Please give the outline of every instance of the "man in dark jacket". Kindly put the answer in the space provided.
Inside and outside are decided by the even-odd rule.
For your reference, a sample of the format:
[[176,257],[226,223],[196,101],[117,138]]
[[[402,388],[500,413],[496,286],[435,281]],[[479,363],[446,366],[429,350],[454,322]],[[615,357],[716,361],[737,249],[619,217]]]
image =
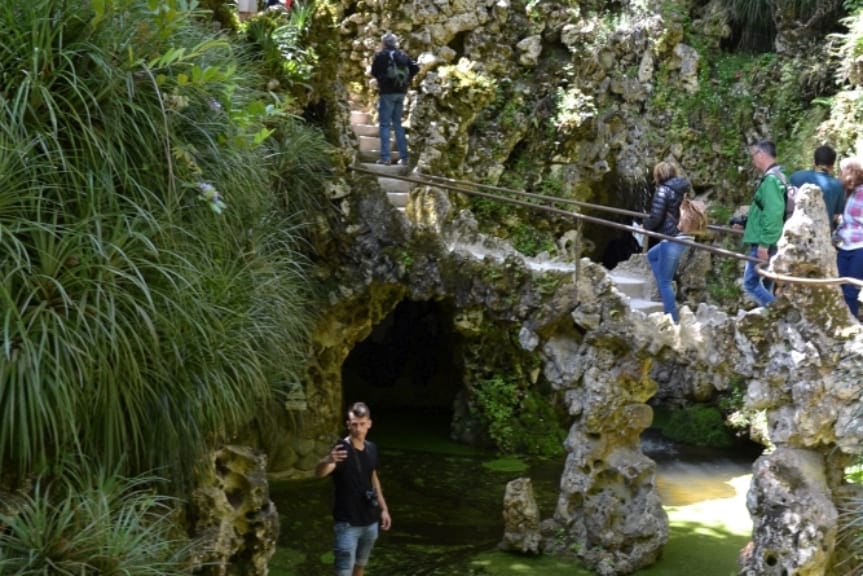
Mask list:
[[[405,132],[401,122],[406,92],[411,81],[419,70],[418,64],[402,51],[398,49],[398,38],[393,34],[388,32],[381,37],[382,49],[375,54],[370,72],[377,81],[379,92],[380,159],[376,163],[383,164],[390,164],[390,127],[395,131],[396,143],[399,154],[399,164],[408,165],[408,153]],[[400,78],[397,72],[389,73],[401,68],[404,77]]]
[[[681,204],[690,187],[689,182],[677,175],[676,167],[668,162],[659,162],[653,169],[654,182],[656,186],[649,215],[643,224],[644,229],[660,233],[672,237],[682,236],[678,226]],[[648,262],[651,266],[663,304],[664,312],[670,315],[676,324],[679,320],[672,282],[675,275],[681,258],[686,249],[686,245],[670,240],[663,239],[647,251]]]

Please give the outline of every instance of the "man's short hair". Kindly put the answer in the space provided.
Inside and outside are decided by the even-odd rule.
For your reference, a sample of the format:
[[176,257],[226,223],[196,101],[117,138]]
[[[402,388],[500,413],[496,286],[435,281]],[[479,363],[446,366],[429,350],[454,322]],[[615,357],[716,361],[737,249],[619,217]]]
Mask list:
[[348,418],[355,417],[355,418],[370,417],[370,411],[367,405],[363,402],[356,402],[351,405],[347,412]]
[[755,149],[759,150],[766,154],[775,159],[777,156],[776,148],[775,144],[771,141],[767,140],[763,140],[755,143],[751,147]]
[[390,48],[394,49],[398,47],[398,38],[394,33],[388,32],[381,37],[381,41],[384,46]]
[[815,166],[832,167],[835,163],[837,154],[833,148],[826,145],[824,145],[817,148],[814,153],[814,162]]

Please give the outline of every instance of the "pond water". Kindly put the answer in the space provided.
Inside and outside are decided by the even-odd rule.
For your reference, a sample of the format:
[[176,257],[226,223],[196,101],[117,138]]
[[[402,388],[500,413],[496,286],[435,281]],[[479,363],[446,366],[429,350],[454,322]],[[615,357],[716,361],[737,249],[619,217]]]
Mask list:
[[[553,515],[563,461],[502,459],[494,454],[467,448],[447,441],[445,431],[407,429],[401,425],[388,428],[378,421],[368,438],[377,442],[381,453],[381,480],[393,520],[393,528],[380,536],[366,572],[368,576],[421,576],[520,575],[543,576],[591,574],[569,560],[524,557],[495,551],[503,533],[501,507],[506,483],[517,477],[530,476],[543,519]],[[684,449],[651,436],[644,438],[643,450],[658,462],[658,490],[672,520],[671,538],[659,564],[638,574],[692,574],[726,576],[734,572],[737,550],[744,545],[751,527],[744,500],[753,455]],[[319,576],[332,574],[331,479],[281,481],[271,485],[271,497],[280,511],[282,522],[277,551],[270,566],[271,576]]]

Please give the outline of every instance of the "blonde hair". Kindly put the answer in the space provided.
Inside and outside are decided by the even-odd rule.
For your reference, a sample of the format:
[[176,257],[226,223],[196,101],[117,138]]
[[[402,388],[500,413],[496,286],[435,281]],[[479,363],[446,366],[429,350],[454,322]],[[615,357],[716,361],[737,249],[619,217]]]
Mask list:
[[850,157],[842,160],[840,164],[840,179],[846,190],[852,190],[863,183],[863,163],[859,157]]
[[661,161],[654,166],[653,175],[654,182],[657,184],[664,182],[678,175],[676,167],[672,163],[665,161]]

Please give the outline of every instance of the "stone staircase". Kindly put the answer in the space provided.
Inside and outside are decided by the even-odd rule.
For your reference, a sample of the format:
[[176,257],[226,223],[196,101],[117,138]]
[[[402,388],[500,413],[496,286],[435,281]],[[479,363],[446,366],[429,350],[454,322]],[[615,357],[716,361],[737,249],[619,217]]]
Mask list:
[[[400,211],[404,212],[413,184],[391,176],[403,176],[409,174],[409,167],[398,165],[382,165],[375,163],[380,157],[380,139],[378,126],[370,113],[360,110],[352,110],[350,114],[350,121],[351,127],[359,142],[359,160],[362,167],[378,174],[378,181],[381,187],[386,193],[391,203]],[[391,158],[395,161],[399,159],[399,154],[394,141],[391,144]]]
[[653,282],[645,278],[644,274],[639,273],[635,271],[626,271],[614,269],[608,273],[610,278],[618,290],[629,298],[630,306],[633,310],[638,310],[646,314],[650,314],[654,312],[663,312],[664,309],[662,303],[651,299],[651,295],[654,289]]

